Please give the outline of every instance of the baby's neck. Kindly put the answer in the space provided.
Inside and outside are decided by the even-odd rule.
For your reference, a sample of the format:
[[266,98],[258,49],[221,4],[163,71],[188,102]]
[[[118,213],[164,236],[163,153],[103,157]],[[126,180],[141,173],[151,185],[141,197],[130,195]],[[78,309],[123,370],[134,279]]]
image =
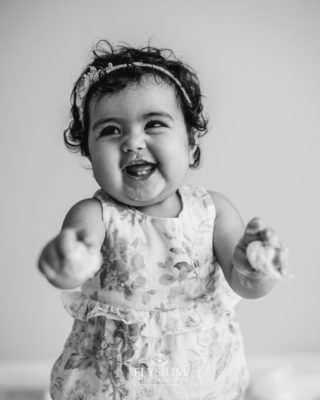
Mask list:
[[138,211],[144,214],[155,217],[162,218],[174,218],[178,217],[183,207],[183,203],[179,193],[176,192],[171,196],[158,203],[149,206],[135,207]]

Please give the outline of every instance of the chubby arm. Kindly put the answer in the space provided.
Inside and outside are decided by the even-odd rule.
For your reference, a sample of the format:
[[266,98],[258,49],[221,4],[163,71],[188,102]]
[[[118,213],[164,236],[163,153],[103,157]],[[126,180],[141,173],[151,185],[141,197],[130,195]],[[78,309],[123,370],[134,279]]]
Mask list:
[[40,255],[38,262],[38,266],[40,270],[46,277],[50,283],[59,288],[64,289],[72,289],[78,287],[94,274],[101,266],[101,258],[100,251],[104,238],[105,233],[101,205],[97,199],[87,199],[79,202],[73,206],[66,216],[62,226],[61,232],[45,246]]
[[261,297],[268,294],[278,280],[263,271],[259,271],[252,267],[248,260],[246,249],[249,243],[259,241],[270,247],[279,242],[276,235],[271,229],[263,227],[259,219],[254,219],[250,221],[246,229],[242,220],[239,214],[233,205],[223,196],[214,192],[210,192],[216,208],[216,217],[213,242],[214,251],[218,261],[230,286],[236,293],[242,297],[250,299]]

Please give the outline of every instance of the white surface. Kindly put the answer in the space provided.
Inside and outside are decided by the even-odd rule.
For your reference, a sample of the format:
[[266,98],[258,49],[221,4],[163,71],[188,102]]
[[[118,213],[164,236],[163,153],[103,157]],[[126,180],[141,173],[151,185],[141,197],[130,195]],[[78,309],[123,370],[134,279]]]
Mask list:
[[320,400],[320,354],[311,355],[307,354],[296,355],[274,355],[254,356],[248,358],[249,367],[251,372],[251,384],[248,391],[248,396],[247,400]]
[[22,387],[28,389],[39,389],[39,390],[48,388],[52,363],[47,361],[31,362],[18,362],[0,362],[0,388],[13,388]]
[[36,270],[36,262],[41,246],[58,232],[66,212],[72,204],[93,194],[96,189],[91,172],[79,166],[85,162],[65,149],[62,140],[62,132],[68,124],[69,98],[72,85],[88,59],[91,45],[101,37],[117,43],[122,41],[145,46],[150,38],[151,44],[172,48],[198,71],[208,106],[206,110],[211,119],[210,132],[203,140],[203,166],[192,175],[194,182],[225,194],[239,210],[245,221],[258,215],[269,225],[277,230],[283,242],[289,249],[290,270],[297,279],[279,284],[271,294],[260,300],[240,302],[238,316],[248,352],[288,351],[319,351],[320,261],[319,257],[320,185],[316,183],[320,164],[319,150],[320,144],[320,51],[320,1],[288,0],[237,1],[205,0],[120,1],[88,0],[0,0],[1,88],[0,92],[1,114],[0,156],[1,186],[1,261],[0,304],[1,326],[0,357],[7,359],[50,359],[59,354],[73,323],[61,306],[59,293],[44,280]]
[[[290,355],[256,355],[248,356],[248,363],[251,374],[251,383],[246,400],[320,400],[320,354],[292,354]],[[14,362],[0,363],[0,390],[8,390],[13,388],[30,389],[38,389],[46,394],[45,392],[48,388],[50,373],[53,362],[47,361],[29,363],[25,362]]]

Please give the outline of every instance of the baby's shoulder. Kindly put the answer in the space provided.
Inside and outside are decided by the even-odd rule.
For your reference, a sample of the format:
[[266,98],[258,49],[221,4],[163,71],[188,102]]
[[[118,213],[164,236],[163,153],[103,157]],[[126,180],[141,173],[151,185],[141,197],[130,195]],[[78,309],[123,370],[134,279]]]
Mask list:
[[220,193],[209,189],[207,189],[200,185],[188,185],[184,188],[189,192],[188,194],[193,197],[198,198],[206,199],[207,203],[213,204],[216,209],[218,210],[222,209],[226,207],[231,203],[227,198],[227,197]]
[[239,219],[240,215],[238,211],[231,201],[224,195],[218,192],[214,191],[208,190],[208,192],[214,204],[216,212],[216,219],[225,220],[223,221],[229,220],[234,218]]
[[68,217],[75,220],[80,219],[88,219],[93,218],[97,219],[101,218],[101,208],[98,201],[94,198],[85,198],[87,199],[82,199],[72,206],[67,215],[67,217]]
[[212,190],[208,190],[208,194],[209,194],[217,210],[217,211],[223,209],[232,203],[230,201],[227,197],[220,193]]

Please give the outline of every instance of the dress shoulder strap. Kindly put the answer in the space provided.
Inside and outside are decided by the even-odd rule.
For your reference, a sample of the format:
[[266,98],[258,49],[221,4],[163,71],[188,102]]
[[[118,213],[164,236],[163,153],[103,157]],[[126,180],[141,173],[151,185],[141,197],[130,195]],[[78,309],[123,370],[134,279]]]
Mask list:
[[189,203],[193,210],[197,213],[199,217],[203,216],[204,218],[208,218],[214,222],[216,215],[216,209],[212,198],[209,192],[203,187],[199,185],[186,185],[180,189],[184,199]]
[[99,190],[95,192],[93,197],[97,199],[100,203],[101,204],[103,221],[106,229],[108,228],[110,221],[111,214],[115,204],[113,200],[101,189],[99,189]]

